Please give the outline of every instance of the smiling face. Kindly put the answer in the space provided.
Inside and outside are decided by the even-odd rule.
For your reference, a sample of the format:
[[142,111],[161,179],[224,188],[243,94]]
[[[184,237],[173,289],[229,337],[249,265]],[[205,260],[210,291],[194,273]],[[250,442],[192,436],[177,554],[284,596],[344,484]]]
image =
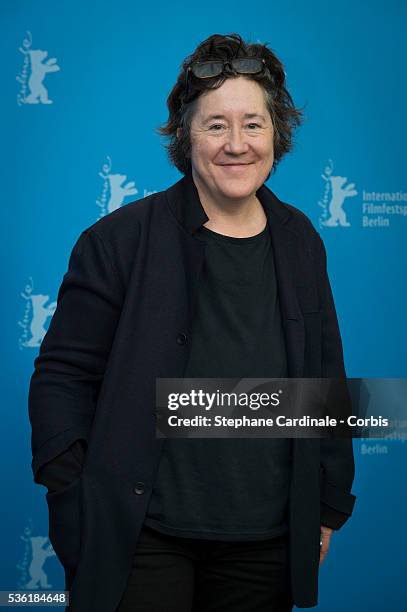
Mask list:
[[191,124],[191,162],[193,176],[206,194],[216,200],[250,199],[267,178],[274,162],[273,136],[274,132],[271,118],[266,105],[263,90],[258,83],[242,76],[234,78],[228,78],[219,88],[207,91],[199,97],[196,111]]

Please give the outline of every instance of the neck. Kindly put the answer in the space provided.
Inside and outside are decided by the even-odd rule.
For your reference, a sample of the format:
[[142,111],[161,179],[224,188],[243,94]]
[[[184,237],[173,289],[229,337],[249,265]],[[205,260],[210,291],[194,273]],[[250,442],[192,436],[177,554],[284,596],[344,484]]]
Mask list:
[[222,234],[237,237],[248,237],[260,233],[265,226],[267,219],[262,205],[255,193],[245,198],[231,200],[227,198],[218,197],[215,199],[203,185],[192,169],[192,176],[197,189],[201,203],[209,219],[204,225],[207,228]]

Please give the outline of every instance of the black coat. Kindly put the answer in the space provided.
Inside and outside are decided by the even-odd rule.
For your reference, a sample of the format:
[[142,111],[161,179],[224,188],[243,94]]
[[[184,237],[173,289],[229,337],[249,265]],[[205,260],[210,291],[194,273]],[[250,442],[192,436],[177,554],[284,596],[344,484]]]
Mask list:
[[[190,173],[168,189],[121,207],[83,231],[75,244],[58,295],[57,308],[36,359],[29,392],[29,414],[31,422],[34,482],[38,482],[38,469],[64,451],[78,438],[89,441],[82,473],[61,490],[47,494],[50,540],[65,570],[73,612],[114,612],[125,589],[139,533],[147,508],[164,439],[155,439],[155,377],[182,377],[188,358],[194,301],[200,269],[204,259],[205,244],[193,237],[193,231],[208,220]],[[306,216],[297,209],[280,201],[264,184],[257,192],[270,224],[290,377],[332,377],[345,375],[340,335],[326,267],[324,244]],[[293,465],[290,495],[290,543],[293,598],[299,608],[317,605],[320,527],[325,513],[338,529],[352,513],[355,498],[350,492],[354,476],[352,440],[294,439],[293,444]]]

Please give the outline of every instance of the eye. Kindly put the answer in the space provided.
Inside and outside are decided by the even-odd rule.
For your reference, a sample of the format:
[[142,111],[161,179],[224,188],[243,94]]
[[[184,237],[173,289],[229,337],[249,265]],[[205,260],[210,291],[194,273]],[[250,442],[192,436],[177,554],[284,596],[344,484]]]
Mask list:
[[215,128],[221,128],[225,127],[221,124],[211,124],[213,125],[209,126],[209,130],[216,131],[221,131],[217,129],[213,129]]
[[248,124],[248,126],[253,126],[257,128],[258,128],[262,127],[257,123],[250,123],[252,124]]

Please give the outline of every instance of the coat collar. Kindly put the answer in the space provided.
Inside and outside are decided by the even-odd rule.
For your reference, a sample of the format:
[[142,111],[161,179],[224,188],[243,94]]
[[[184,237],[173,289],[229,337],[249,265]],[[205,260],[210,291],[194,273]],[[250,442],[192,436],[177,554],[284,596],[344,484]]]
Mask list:
[[[173,213],[186,231],[192,235],[196,230],[209,220],[200,200],[198,191],[192,176],[191,169],[179,181],[166,190],[169,205]],[[270,223],[286,223],[292,215],[285,204],[279,200],[271,190],[263,184],[257,191],[256,195],[260,201],[266,213]]]
[[[294,217],[288,206],[279,200],[264,184],[257,190],[256,194],[264,208],[268,220],[275,261],[276,274],[288,355],[289,377],[299,377],[303,376],[304,358],[304,344],[305,340],[303,319],[296,292],[296,279],[301,263],[301,256],[298,250],[298,235],[290,222]],[[197,280],[204,257],[205,242],[193,238],[193,233],[209,219],[200,201],[198,192],[190,172],[168,189],[166,193],[169,205],[173,214],[186,232],[184,244],[185,248],[185,264],[187,273],[189,302],[193,304],[196,293]]]

